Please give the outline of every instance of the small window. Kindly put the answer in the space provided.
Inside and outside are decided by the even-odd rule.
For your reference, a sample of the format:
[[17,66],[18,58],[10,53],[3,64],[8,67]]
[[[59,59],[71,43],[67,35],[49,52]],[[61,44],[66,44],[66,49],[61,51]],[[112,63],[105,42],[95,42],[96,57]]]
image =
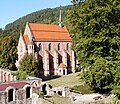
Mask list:
[[13,89],[10,89],[8,92],[8,102],[14,101],[13,100]]
[[67,42],[66,49],[67,50],[69,50],[69,44]]
[[26,98],[30,98],[30,87],[27,87],[26,90]]
[[49,43],[48,48],[49,51],[51,51],[51,43]]
[[60,42],[58,45],[58,52],[60,49]]

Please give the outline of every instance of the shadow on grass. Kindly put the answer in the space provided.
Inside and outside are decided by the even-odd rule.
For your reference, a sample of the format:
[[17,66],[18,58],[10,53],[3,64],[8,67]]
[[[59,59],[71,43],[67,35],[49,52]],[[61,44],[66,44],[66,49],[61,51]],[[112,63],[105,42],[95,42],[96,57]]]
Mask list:
[[90,86],[89,86],[86,84],[82,85],[74,86],[75,87],[71,88],[71,91],[76,93],[83,94],[89,94],[94,93],[94,90],[91,89]]
[[40,79],[41,77],[43,81],[52,80],[53,79],[60,78],[62,76],[54,75],[52,76],[41,76]]
[[89,85],[85,84],[81,85],[75,86],[72,88],[71,87],[71,91],[77,93],[82,94],[86,94],[99,93],[104,95],[105,96],[109,96],[109,95],[111,91],[111,89],[91,89],[91,87]]

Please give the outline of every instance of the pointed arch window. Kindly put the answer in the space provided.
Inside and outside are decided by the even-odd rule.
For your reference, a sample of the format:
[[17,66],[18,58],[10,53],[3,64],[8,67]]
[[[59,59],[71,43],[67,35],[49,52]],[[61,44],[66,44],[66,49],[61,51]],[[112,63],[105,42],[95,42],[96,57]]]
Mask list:
[[66,49],[67,50],[69,50],[69,44],[67,42]]
[[58,45],[58,52],[60,49],[60,42]]
[[42,51],[42,46],[40,42],[39,47],[39,51]]
[[51,51],[51,43],[49,43],[48,48],[49,51]]

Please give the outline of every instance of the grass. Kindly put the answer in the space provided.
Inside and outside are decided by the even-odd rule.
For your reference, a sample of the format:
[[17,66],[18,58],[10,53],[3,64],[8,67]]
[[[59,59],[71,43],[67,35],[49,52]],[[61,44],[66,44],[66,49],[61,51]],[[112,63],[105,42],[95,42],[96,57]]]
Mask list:
[[44,99],[46,99],[52,103],[53,104],[72,104],[70,100],[70,99],[57,95],[52,96],[47,98]]
[[91,94],[95,92],[92,90],[91,89],[88,85],[84,84],[83,85],[75,86],[71,89],[73,92],[84,94]]
[[77,72],[77,73],[66,75],[68,76],[64,76],[54,79],[53,79],[46,81],[45,82],[53,86],[63,86],[68,87],[72,90],[71,91],[78,93],[87,94],[93,93],[95,92],[91,90],[89,86],[85,84],[83,80],[81,79],[80,79],[79,75],[80,77],[80,72]]
[[59,78],[54,79],[46,81],[45,82],[53,86],[63,86],[71,88],[74,86],[83,84],[83,81],[79,78],[78,74],[80,73],[78,72],[79,73],[70,74],[66,76],[63,76]]

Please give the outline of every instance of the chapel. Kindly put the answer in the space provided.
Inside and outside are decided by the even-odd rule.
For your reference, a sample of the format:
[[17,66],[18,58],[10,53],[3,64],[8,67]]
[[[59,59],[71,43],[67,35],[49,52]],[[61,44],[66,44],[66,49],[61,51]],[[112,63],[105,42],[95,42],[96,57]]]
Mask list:
[[[36,60],[39,64],[40,69],[40,75],[46,75],[44,76],[53,75],[61,75],[61,73],[62,71],[62,75],[66,75],[72,72],[75,72],[76,61],[75,57],[75,53],[71,48],[72,44],[72,40],[70,36],[70,34],[66,26],[63,25],[62,20],[61,12],[60,10],[59,25],[51,24],[30,23],[27,22],[26,25],[24,32],[24,34],[20,34],[18,45],[17,49],[18,59],[16,62],[16,66],[19,67],[19,61],[23,58],[25,54],[31,54],[31,53],[35,56]],[[58,72],[59,70],[60,72]]]

